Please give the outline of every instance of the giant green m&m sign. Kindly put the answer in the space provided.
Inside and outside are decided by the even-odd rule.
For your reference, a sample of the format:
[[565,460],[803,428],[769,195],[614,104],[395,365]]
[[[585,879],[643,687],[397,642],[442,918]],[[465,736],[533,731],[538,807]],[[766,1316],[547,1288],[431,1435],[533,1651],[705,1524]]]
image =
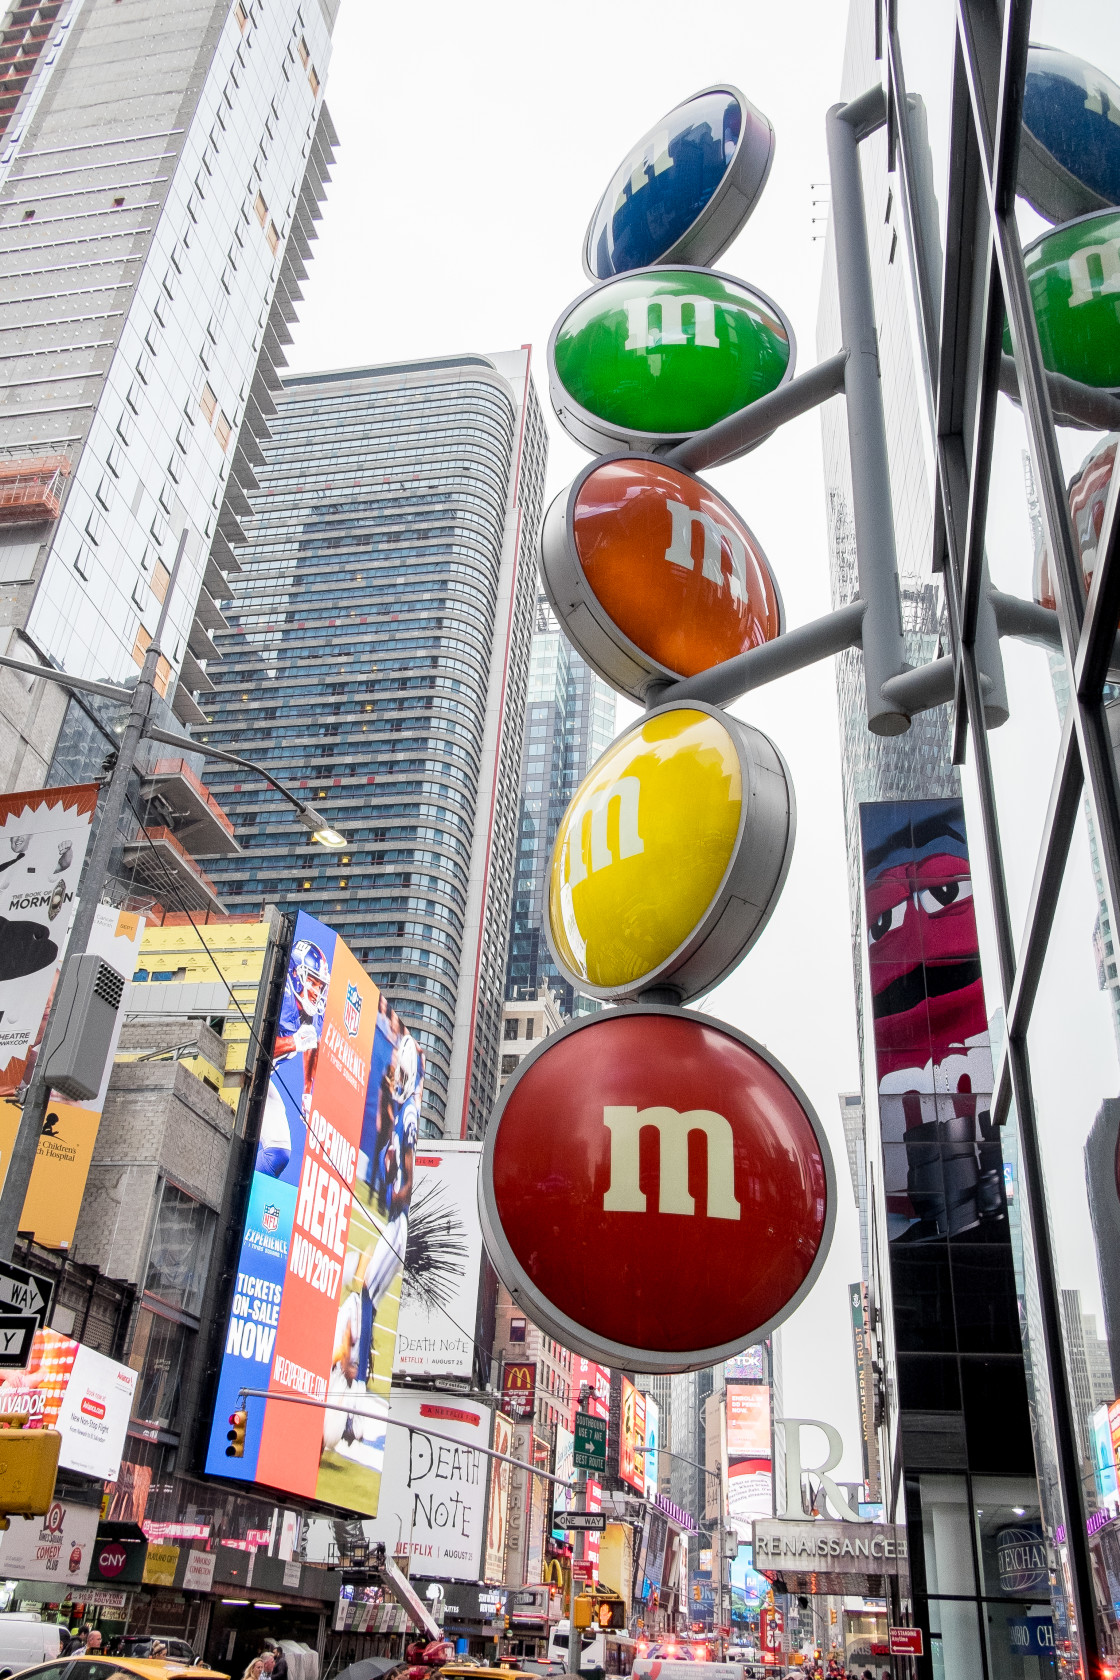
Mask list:
[[[1120,210],[1111,207],[1053,228],[1026,249],[1024,258],[1045,368],[1096,388],[1120,388]],[[1005,330],[1004,348],[1011,353],[1010,333]]]
[[728,275],[697,267],[651,267],[619,276],[594,287],[575,302],[554,328],[548,352],[550,392],[558,417],[573,437],[596,452],[623,447],[638,448],[691,436],[775,390],[794,373],[795,349],[792,328],[783,313],[763,293]]

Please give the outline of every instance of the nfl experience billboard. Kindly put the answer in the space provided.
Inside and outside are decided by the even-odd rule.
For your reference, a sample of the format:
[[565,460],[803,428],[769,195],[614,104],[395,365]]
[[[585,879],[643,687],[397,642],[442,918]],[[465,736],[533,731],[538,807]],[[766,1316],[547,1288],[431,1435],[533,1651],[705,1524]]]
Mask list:
[[[235,1286],[226,1331],[206,1467],[207,1473],[270,1487],[370,1515],[377,1511],[384,1454],[388,1403],[424,1073],[419,1046],[337,933],[301,910],[296,921],[271,1058],[272,1066],[252,1175]],[[323,1408],[250,1399],[243,1458],[227,1456],[227,1431],[242,1385],[323,1400]]]
[[416,1152],[414,1187],[409,1211],[407,1252],[398,1323],[394,1375],[470,1378],[474,1369],[474,1341],[483,1248],[478,1208],[478,1174],[482,1143],[438,1141]]

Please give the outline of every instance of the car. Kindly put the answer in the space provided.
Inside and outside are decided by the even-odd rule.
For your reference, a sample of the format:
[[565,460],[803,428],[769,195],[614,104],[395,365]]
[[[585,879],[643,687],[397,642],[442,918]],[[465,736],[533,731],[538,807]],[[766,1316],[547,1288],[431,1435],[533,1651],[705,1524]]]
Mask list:
[[201,1662],[193,1647],[183,1639],[153,1635],[125,1634],[119,1637],[117,1655],[147,1659],[153,1655],[152,1648],[154,1644],[163,1644],[164,1650],[160,1659],[198,1666]]
[[179,1676],[190,1676],[190,1680],[230,1680],[229,1675],[194,1663],[187,1664],[179,1660],[163,1658],[111,1657],[99,1652],[89,1656],[59,1657],[55,1661],[20,1670],[20,1680],[175,1680]]

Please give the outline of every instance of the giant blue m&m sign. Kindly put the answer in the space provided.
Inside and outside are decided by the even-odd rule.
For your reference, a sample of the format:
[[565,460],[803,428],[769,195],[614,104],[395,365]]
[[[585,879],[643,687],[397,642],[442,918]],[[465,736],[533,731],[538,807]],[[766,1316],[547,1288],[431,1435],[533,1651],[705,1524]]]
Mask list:
[[584,266],[590,278],[601,280],[664,261],[708,265],[724,251],[754,207],[769,174],[775,137],[769,120],[736,89],[727,85],[706,89],[674,108],[633,147],[615,172],[594,213],[585,239]]
[[1034,45],[1029,48],[1023,107],[1023,127],[1018,189],[1046,218],[1061,222],[1120,202],[1120,88],[1102,72],[1075,55],[1053,48]]

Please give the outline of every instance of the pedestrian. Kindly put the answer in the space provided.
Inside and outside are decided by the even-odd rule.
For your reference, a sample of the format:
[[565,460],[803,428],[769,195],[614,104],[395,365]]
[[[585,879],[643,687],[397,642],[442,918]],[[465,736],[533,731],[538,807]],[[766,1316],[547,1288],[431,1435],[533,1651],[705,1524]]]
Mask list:
[[265,1648],[273,1655],[272,1680],[288,1680],[288,1663],[284,1652],[279,1643],[272,1641]]
[[252,1659],[244,1671],[241,1680],[270,1680],[272,1671],[273,1659],[271,1652],[264,1652]]
[[85,1644],[85,1655],[91,1655],[100,1654],[102,1645],[102,1633],[95,1628],[88,1632]]

